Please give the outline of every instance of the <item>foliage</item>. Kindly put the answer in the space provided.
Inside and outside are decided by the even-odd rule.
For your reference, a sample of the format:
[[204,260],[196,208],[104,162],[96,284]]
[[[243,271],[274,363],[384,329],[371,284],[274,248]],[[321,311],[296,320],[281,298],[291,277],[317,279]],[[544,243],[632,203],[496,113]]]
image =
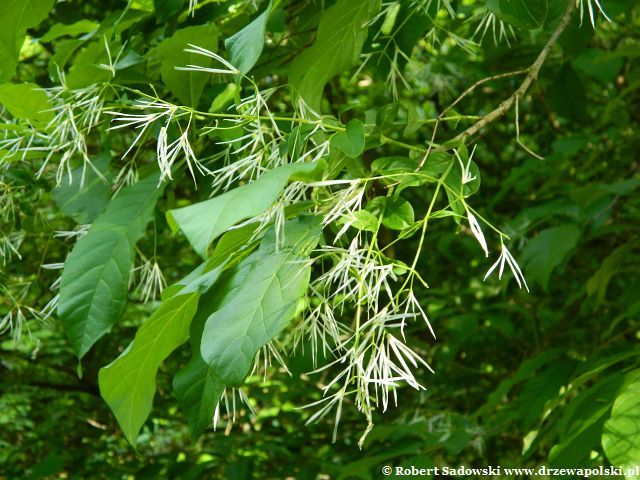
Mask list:
[[378,478],[382,465],[475,465],[588,467],[637,464],[640,282],[638,275],[638,125],[640,118],[639,7],[627,0],[473,0],[198,1],[60,2],[30,0],[0,5],[0,328],[1,335],[0,476],[104,478]]

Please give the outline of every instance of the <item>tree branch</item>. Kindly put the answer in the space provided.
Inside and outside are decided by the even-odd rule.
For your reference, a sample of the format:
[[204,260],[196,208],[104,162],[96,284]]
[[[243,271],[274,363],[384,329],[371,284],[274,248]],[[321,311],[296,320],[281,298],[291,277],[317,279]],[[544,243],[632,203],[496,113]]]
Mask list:
[[568,25],[575,9],[575,0],[569,0],[568,5],[558,25],[545,45],[535,61],[526,71],[528,72],[522,83],[513,94],[496,108],[473,125],[465,130],[454,138],[454,141],[464,142],[468,138],[476,133],[491,123],[500,118],[513,106],[516,101],[524,96],[530,86],[537,78],[540,70],[552,48],[562,33]]
[[462,100],[471,93],[478,87],[483,84],[487,82],[510,77],[527,74],[530,71],[527,69],[504,73],[503,73],[484,78],[478,81],[474,84],[465,90],[454,102],[441,112],[437,119],[442,120],[445,114],[450,110]]

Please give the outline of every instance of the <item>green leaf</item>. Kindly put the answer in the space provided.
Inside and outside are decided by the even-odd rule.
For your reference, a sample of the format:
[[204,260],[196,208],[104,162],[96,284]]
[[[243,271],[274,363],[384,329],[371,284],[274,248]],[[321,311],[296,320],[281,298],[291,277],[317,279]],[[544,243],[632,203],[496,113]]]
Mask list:
[[580,236],[580,229],[575,225],[566,225],[564,226],[550,228],[542,231],[532,239],[528,241],[522,253],[522,257],[523,261],[527,266],[525,270],[528,279],[539,284],[546,290],[548,289],[548,284],[551,273],[554,269],[562,263],[565,258],[576,246]]
[[383,216],[382,224],[386,227],[392,230],[403,230],[412,226],[415,220],[414,211],[412,205],[406,200],[400,197],[391,197],[387,199],[384,218]]
[[351,67],[359,62],[359,56],[367,36],[366,22],[374,16],[380,6],[379,0],[338,0],[335,4],[324,11],[320,20],[315,44],[304,51],[294,59],[289,70],[289,79],[294,95],[301,97],[307,106],[319,113],[324,85],[334,76],[348,71]]
[[[216,288],[203,294],[198,306],[198,310],[191,324],[190,330],[192,357],[187,366],[178,372],[174,378],[173,384],[174,392],[182,409],[189,421],[191,438],[195,440],[199,437],[211,422],[215,406],[224,390],[225,385],[216,374],[206,363],[200,353],[201,339],[205,321],[217,307],[228,288],[227,289],[229,275],[219,280],[216,284]],[[235,266],[235,262],[243,248],[248,252],[247,244],[252,238],[256,230],[256,226],[248,225],[238,229],[232,230],[223,235],[218,242],[214,251],[206,263],[176,285],[172,286],[165,290],[179,290],[185,285],[191,282],[200,275],[208,268],[224,264],[224,269]]]
[[104,210],[109,201],[110,185],[111,176],[108,167],[111,158],[108,151],[92,159],[93,166],[104,175],[100,178],[92,168],[86,168],[84,182],[81,183],[84,167],[78,167],[71,172],[71,177],[64,177],[60,185],[56,186],[52,192],[54,200],[61,211],[72,218],[79,224],[90,224]]
[[518,423],[524,431],[528,431],[534,427],[544,415],[547,402],[556,397],[561,388],[568,383],[575,368],[575,364],[570,358],[563,361],[548,366],[545,370],[539,371],[532,377],[522,384],[522,389],[510,400],[508,407],[514,421]]
[[345,131],[337,133],[332,137],[330,142],[331,146],[337,148],[351,158],[355,158],[359,156],[364,149],[365,143],[365,131],[363,123],[357,119],[353,119],[347,123]]
[[37,25],[46,18],[54,3],[54,0],[1,0],[0,5],[0,82],[4,82],[10,79],[14,74],[20,52],[27,29]]
[[58,317],[77,356],[81,359],[96,341],[109,331],[121,314],[127,301],[128,282],[133,261],[133,253],[134,245],[144,232],[153,212],[157,198],[162,190],[158,185],[158,175],[152,175],[131,186],[124,188],[108,205],[106,211],[97,218],[85,236],[80,238],[66,260],[61,280]]
[[197,253],[205,258],[209,244],[229,228],[241,221],[251,218],[265,211],[276,199],[286,184],[291,179],[301,179],[312,178],[321,168],[320,163],[295,163],[282,166],[266,173],[257,180],[247,185],[240,187],[208,200],[182,208],[168,211],[167,218],[173,231],[181,230],[185,235]]
[[155,379],[159,366],[172,351],[187,340],[191,320],[195,314],[199,297],[198,292],[184,295],[177,295],[162,303],[150,318],[140,327],[133,341],[120,357],[99,371],[99,384],[101,394],[114,413],[126,437],[131,444],[135,445],[138,433],[151,411],[156,388]]
[[382,157],[378,158],[371,163],[371,169],[372,173],[385,175],[406,172],[411,172],[416,170],[420,162],[407,157],[395,156],[390,156],[388,157]]
[[582,392],[570,402],[569,406],[565,409],[563,417],[559,423],[558,427],[561,432],[560,442],[552,447],[549,453],[549,462],[552,467],[579,467],[585,465],[589,458],[590,452],[596,448],[600,442],[603,426],[614,399],[624,380],[624,375],[619,372],[611,375]]
[[275,231],[264,238],[259,249],[239,264],[236,274],[230,280],[230,286],[219,307],[205,322],[200,350],[204,360],[226,386],[240,386],[251,368],[253,359],[258,350],[282,331],[292,319],[297,309],[298,301],[306,292],[311,272],[308,256],[320,237],[321,229],[319,219],[314,218],[290,221],[284,231],[285,247],[276,248]]
[[354,213],[355,220],[350,224],[356,229],[365,231],[374,232],[378,230],[378,218],[368,210],[362,209]]
[[30,83],[17,84],[9,83],[0,85],[0,105],[4,106],[14,118],[22,120],[29,120],[35,127],[45,127],[53,118],[55,114],[51,110],[52,107],[46,94],[38,85]]
[[225,40],[225,47],[229,55],[229,61],[233,65],[243,74],[247,74],[256,63],[260,56],[263,50],[267,23],[271,9],[271,1],[264,12],[247,25],[241,30]]
[[605,423],[602,436],[602,446],[607,457],[612,464],[624,467],[635,467],[640,457],[640,378],[634,382],[629,384],[619,395],[614,402],[610,418]]
[[563,354],[564,350],[560,348],[553,348],[555,349],[546,350],[537,355],[522,362],[515,373],[509,378],[504,379],[492,393],[488,397],[486,402],[479,410],[480,413],[485,414],[492,411],[502,402],[504,398],[509,398],[508,395],[515,385],[531,377],[543,366],[556,361]]
[[222,297],[227,282],[221,278],[220,284],[202,297],[196,314],[191,324],[190,331],[192,356],[188,364],[175,375],[173,382],[173,390],[182,410],[188,418],[191,438],[196,440],[210,424],[215,407],[225,388],[224,382],[216,375],[215,371],[209,367],[200,354],[200,348],[203,330],[206,319],[215,311]]
[[180,12],[183,8],[184,0],[154,0],[154,7],[157,23],[161,24],[167,21],[169,17],[170,17]]
[[[111,79],[112,73],[99,65],[110,63],[104,41],[101,39],[89,43],[79,51],[73,61],[66,78],[67,84],[70,88],[83,88],[96,83],[105,82]],[[109,47],[111,52],[117,51],[121,48],[119,44],[110,43]]]
[[549,84],[548,97],[551,103],[553,110],[565,118],[573,120],[577,122],[586,122],[589,120],[588,105],[589,104],[586,87],[581,77],[570,64],[565,64],[559,71],[553,80]]
[[[381,32],[389,37],[382,44],[379,52],[372,63],[374,68],[378,71],[379,78],[386,78],[392,68],[402,73],[416,45],[434,25],[434,20],[437,16],[438,2],[426,3],[426,12],[421,9],[416,9],[414,4],[404,2],[396,2],[394,6],[387,11],[387,15],[381,27]],[[385,28],[389,28],[392,21],[394,23],[388,33],[384,32]]]
[[578,70],[588,77],[593,77],[605,85],[610,82],[614,82],[619,74],[623,64],[623,59],[610,56],[606,51],[598,49],[589,49],[573,60],[572,65]]
[[40,38],[40,42],[47,43],[64,36],[68,36],[75,37],[81,34],[93,32],[97,30],[100,24],[89,20],[83,19],[71,24],[67,24],[57,23],[52,26],[47,33]]
[[487,2],[489,9],[501,19],[515,26],[526,29],[536,29],[544,26],[548,11],[548,0],[496,0]]
[[205,86],[211,75],[204,72],[184,71],[176,70],[176,67],[185,67],[190,64],[208,67],[212,65],[212,59],[205,56],[193,53],[188,53],[184,51],[190,44],[194,44],[213,52],[217,51],[218,37],[218,30],[214,24],[187,27],[176,31],[171,37],[162,41],[156,50],[157,56],[161,63],[160,70],[162,79],[168,88],[177,96],[180,101],[189,106],[196,107]]
[[[189,419],[191,437],[195,439],[210,425],[215,407],[225,387],[229,385],[229,379],[223,376],[218,368],[208,365],[201,354],[203,334],[206,322],[219,311],[218,316],[230,311],[231,315],[225,318],[219,318],[220,328],[230,330],[239,326],[236,322],[243,319],[235,317],[234,306],[246,299],[243,292],[251,291],[253,279],[257,276],[253,269],[266,268],[264,262],[275,254],[275,232],[271,231],[263,240],[259,251],[248,257],[220,279],[212,290],[203,296],[196,315],[191,325],[191,337],[192,357],[189,363],[174,377],[174,391],[182,409]],[[284,243],[281,247],[284,255],[308,254],[315,244],[320,233],[319,225],[316,220],[301,219],[288,222],[285,226]],[[293,295],[295,291],[283,292],[285,297]],[[309,268],[298,264],[299,268]]]
[[600,267],[586,283],[586,289],[589,296],[596,296],[596,305],[600,305],[605,298],[607,287],[611,279],[619,269],[623,261],[627,258],[629,253],[635,245],[632,241],[619,247],[606,257]]
[[178,292],[171,296],[165,297],[158,308],[136,333],[134,340],[118,358],[99,372],[99,383],[101,394],[114,413],[125,435],[131,444],[135,445],[138,434],[151,411],[156,388],[155,378],[162,362],[180,345],[188,339],[190,325],[196,312],[201,294],[206,293],[218,279],[226,264],[224,262],[215,268],[207,269],[205,263],[196,269],[190,279],[178,287]]
[[403,230],[412,226],[415,220],[413,208],[409,202],[400,197],[388,197],[380,196],[373,199],[367,203],[366,210],[370,211],[377,217],[382,213],[382,224],[386,227],[393,230]]
[[59,79],[59,73],[64,71],[65,67],[76,50],[82,46],[85,42],[85,40],[79,39],[69,39],[67,40],[60,40],[54,44],[55,52],[50,58],[48,64],[48,72],[51,79]]
[[595,28],[583,28],[583,22],[579,15],[574,15],[567,27],[559,38],[558,42],[561,46],[569,58],[576,58],[586,49],[595,33]]
[[222,92],[215,97],[209,109],[209,112],[214,113],[222,111],[228,105],[233,101],[239,89],[235,83],[228,83]]
[[[427,168],[427,165],[423,165],[419,172],[420,159],[412,159],[407,157],[392,156],[378,158],[371,163],[371,169],[372,173],[384,176],[379,179],[380,182],[389,185],[397,185],[396,190],[397,193],[407,188],[420,186],[426,183],[434,183],[440,175],[447,167],[451,159],[446,162],[445,169],[437,173],[433,173],[433,168]],[[433,163],[428,161],[429,167],[433,167]],[[434,154],[430,156],[429,161]]]
[[402,5],[400,2],[396,1],[390,7],[387,11],[384,21],[380,29],[380,31],[383,35],[387,36],[391,34]]

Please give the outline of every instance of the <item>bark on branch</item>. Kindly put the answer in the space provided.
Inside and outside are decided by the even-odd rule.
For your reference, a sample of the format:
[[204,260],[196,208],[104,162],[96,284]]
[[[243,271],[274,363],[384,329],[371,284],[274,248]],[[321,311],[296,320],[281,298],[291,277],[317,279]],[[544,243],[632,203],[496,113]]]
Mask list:
[[464,142],[483,128],[505,115],[505,113],[513,107],[514,103],[525,95],[529,87],[537,78],[540,70],[552,48],[568,25],[575,10],[575,0],[569,0],[568,5],[558,25],[545,45],[535,61],[526,71],[527,73],[522,83],[514,93],[496,108],[476,123],[455,137],[454,141]]

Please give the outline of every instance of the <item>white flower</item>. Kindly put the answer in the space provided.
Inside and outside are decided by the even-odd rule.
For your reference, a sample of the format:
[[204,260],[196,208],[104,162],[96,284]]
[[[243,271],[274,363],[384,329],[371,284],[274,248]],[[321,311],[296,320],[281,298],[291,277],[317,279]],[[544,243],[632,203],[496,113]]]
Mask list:
[[154,300],[159,297],[166,286],[166,282],[159,266],[157,262],[148,260],[145,259],[144,263],[133,269],[131,277],[132,281],[136,273],[139,273],[139,282],[135,290],[139,292],[144,303]]
[[15,255],[18,259],[22,259],[19,250],[25,235],[23,231],[15,231],[8,234],[3,233],[0,237],[0,256],[2,259],[2,263],[5,264]]
[[63,230],[58,230],[54,231],[53,238],[61,238],[65,240],[72,239],[78,239],[84,236],[88,232],[91,225],[89,224],[77,225],[74,230],[65,231]]
[[529,289],[523,274],[515,259],[510,253],[503,242],[501,245],[501,254],[497,261],[493,264],[486,274],[484,280],[500,265],[498,277],[500,280],[504,270],[505,262],[509,266],[520,288],[524,285],[528,293]]
[[198,71],[210,73],[227,74],[231,74],[233,75],[242,73],[238,69],[218,54],[198,46],[192,44],[188,44],[189,48],[183,50],[186,52],[201,55],[211,58],[222,64],[226,69],[205,67],[194,65],[187,65],[187,67],[176,67],[176,70],[191,71]]
[[108,59],[108,63],[106,64],[102,63],[97,66],[108,71],[111,73],[112,77],[116,76],[117,65],[124,50],[126,45],[122,45],[114,60],[112,57],[108,41],[106,35],[103,35],[104,44]]
[[510,25],[506,25],[503,21],[497,18],[495,14],[487,10],[482,15],[482,17],[472,37],[473,38],[480,33],[481,33],[479,41],[482,42],[487,32],[491,29],[492,33],[495,46],[504,38],[508,46],[510,46],[509,38],[510,36],[515,39],[516,35],[514,29]]
[[[150,100],[138,99],[131,107],[144,113],[128,113],[116,111],[106,111],[106,113],[114,116],[113,121],[113,125],[107,130],[110,131],[124,128],[126,129],[133,128],[139,130],[139,133],[121,158],[125,158],[144,135],[150,125],[158,119],[166,117],[165,131],[173,119],[185,114],[184,112],[180,112],[177,106],[159,99]],[[148,109],[152,113],[147,113]]]
[[594,3],[599,11],[605,17],[607,21],[611,22],[611,19],[607,15],[601,5],[599,0],[576,0],[576,4],[579,6],[581,22],[584,15],[584,5],[586,1],[589,14],[590,20],[593,27],[595,27],[595,18],[593,4]]
[[188,13],[192,16],[196,15],[195,14],[195,10],[196,10],[198,4],[198,0],[189,0],[189,2]]
[[[251,413],[255,415],[256,413],[246,393],[240,388],[225,388],[222,393],[221,396],[216,405],[212,419],[212,425],[215,431],[217,428],[218,424],[222,418],[221,411],[221,407],[224,407],[226,411],[227,426],[226,427],[228,430],[236,421],[236,417],[239,416],[239,407],[243,404],[247,406]],[[236,396],[238,397],[238,401],[236,400]],[[229,398],[231,395],[231,401]]]
[[478,177],[470,175],[470,169],[471,161],[475,152],[475,145],[471,154],[468,159],[466,166],[464,165],[462,160],[457,150],[455,148],[454,151],[455,155],[457,158],[461,167],[462,177],[462,184],[464,185],[476,179]]
[[475,237],[484,251],[487,258],[489,254],[487,244],[484,235],[478,222],[474,215],[470,212],[467,207],[467,213],[469,225],[472,232]]

